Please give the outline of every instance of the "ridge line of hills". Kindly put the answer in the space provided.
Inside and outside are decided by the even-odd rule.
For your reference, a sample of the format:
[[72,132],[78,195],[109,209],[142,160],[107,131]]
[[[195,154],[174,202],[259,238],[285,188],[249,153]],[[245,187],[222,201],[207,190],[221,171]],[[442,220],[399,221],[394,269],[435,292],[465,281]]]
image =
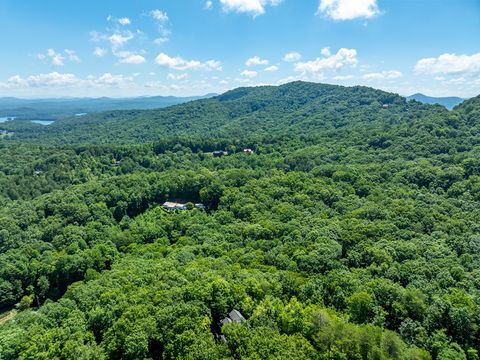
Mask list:
[[[52,120],[77,114],[92,113],[116,110],[140,110],[161,108],[196,100],[214,97],[220,94],[210,93],[202,96],[179,97],[173,96],[152,96],[126,97],[113,98],[105,97],[92,98],[86,97],[78,97],[31,99],[10,97],[0,97],[0,117],[15,117],[23,119],[43,120]],[[414,100],[428,104],[438,104],[444,106],[450,110],[463,101],[461,97],[432,97],[419,93],[410,96],[406,96],[407,100]]]
[[384,121],[388,118],[397,117],[396,121],[407,121],[411,110],[449,113],[444,107],[435,107],[417,102],[408,101],[399,95],[361,86],[350,87],[302,82],[298,81],[279,86],[265,86],[249,88],[238,88],[217,96],[167,107],[162,109],[142,110],[119,110],[90,114],[80,117],[60,119],[48,127],[19,121],[4,123],[0,126],[5,130],[13,133],[12,140],[47,142],[56,144],[95,143],[115,143],[119,144],[153,142],[160,139],[190,136],[196,137],[214,134],[218,137],[223,138],[256,136],[268,136],[277,135],[289,129],[291,135],[344,128],[347,124],[345,120],[355,113],[357,124],[368,124],[378,121]]

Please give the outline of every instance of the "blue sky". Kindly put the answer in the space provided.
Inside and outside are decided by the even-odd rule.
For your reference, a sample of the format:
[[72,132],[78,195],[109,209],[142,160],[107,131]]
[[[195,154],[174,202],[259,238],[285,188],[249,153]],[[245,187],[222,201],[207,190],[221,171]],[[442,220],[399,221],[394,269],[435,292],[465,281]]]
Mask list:
[[133,1],[91,0],[74,1],[54,0],[0,0],[0,96],[40,97],[71,96],[197,95],[212,92],[222,92],[235,87],[285,83],[296,79],[345,85],[366,85],[406,95],[419,92],[434,96],[454,95],[469,97],[480,94],[480,0],[137,0]]

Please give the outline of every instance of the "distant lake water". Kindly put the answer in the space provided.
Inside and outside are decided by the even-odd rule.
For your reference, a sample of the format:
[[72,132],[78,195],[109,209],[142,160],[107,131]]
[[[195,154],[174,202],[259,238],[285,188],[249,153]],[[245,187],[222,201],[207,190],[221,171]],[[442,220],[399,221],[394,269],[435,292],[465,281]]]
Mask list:
[[0,123],[1,123],[11,120],[15,119],[15,117],[11,117],[7,116],[8,117],[0,117]]
[[30,122],[42,125],[50,125],[50,124],[54,123],[54,121],[46,120],[30,120]]
[[[51,120],[26,120],[32,123],[34,123],[42,125],[49,125],[55,122]],[[2,123],[16,119],[16,117],[8,116],[6,117],[0,117],[0,123]]]

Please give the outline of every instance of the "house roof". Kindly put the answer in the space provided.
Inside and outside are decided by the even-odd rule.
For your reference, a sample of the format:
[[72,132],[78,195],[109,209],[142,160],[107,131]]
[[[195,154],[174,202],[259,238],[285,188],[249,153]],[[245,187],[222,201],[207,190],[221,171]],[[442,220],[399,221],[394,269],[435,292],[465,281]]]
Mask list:
[[228,317],[225,318],[219,322],[223,325],[225,325],[232,322],[232,320]]
[[220,321],[219,325],[222,326],[233,322],[237,323],[241,323],[246,321],[246,320],[241,313],[237,310],[233,309],[224,319]]
[[177,203],[171,202],[167,202],[163,203],[163,206],[168,207],[174,207],[178,205]]
[[240,312],[234,309],[228,315],[228,316],[233,322],[237,322],[237,323],[246,321],[246,320]]

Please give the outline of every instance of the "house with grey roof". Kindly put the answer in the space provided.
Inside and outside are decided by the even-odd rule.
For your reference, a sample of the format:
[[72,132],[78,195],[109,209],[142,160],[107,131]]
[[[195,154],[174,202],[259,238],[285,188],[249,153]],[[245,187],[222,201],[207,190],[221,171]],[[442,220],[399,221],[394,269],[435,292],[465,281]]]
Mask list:
[[232,323],[242,324],[242,323],[246,322],[246,320],[242,314],[238,310],[234,309],[233,310],[229,312],[227,316],[223,319],[219,321],[217,325],[212,327],[215,330],[213,330],[215,337],[218,341],[222,341],[227,342],[226,336],[222,334],[221,329],[223,326]]

